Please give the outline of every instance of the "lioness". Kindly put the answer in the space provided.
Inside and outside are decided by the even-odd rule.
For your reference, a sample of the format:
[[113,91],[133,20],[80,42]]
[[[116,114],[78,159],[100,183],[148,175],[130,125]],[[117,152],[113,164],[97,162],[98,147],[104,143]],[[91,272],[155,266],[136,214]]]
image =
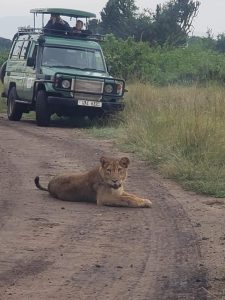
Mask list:
[[38,175],[34,180],[37,187],[42,190],[47,191],[54,197],[66,201],[83,201],[94,202],[99,205],[133,207],[151,207],[151,201],[147,199],[143,199],[127,193],[123,190],[123,184],[127,176],[127,169],[130,162],[127,157],[123,157],[120,159],[101,157],[100,162],[101,164],[85,174],[68,174],[56,176],[50,181],[47,188],[45,188],[40,185]]

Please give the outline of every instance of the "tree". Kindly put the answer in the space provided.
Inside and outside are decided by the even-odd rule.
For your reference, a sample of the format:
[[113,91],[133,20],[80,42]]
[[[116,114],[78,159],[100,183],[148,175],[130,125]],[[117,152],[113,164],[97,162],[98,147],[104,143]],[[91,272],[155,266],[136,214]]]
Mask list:
[[101,23],[99,20],[95,19],[91,19],[88,24],[88,29],[94,34],[102,34],[103,32],[102,28]]
[[12,43],[11,40],[0,37],[0,50],[10,49]]
[[137,41],[141,41],[148,42],[152,45],[162,45],[166,44],[174,46],[184,45],[192,28],[192,23],[198,12],[200,2],[196,0],[169,0],[165,5],[157,5],[155,13],[153,13],[146,8],[143,12],[139,13],[134,0],[109,0],[101,13],[101,22],[93,24],[94,32],[103,33],[103,34],[110,33],[114,34],[116,37],[125,39],[132,36]]
[[170,0],[169,2],[163,5],[157,5],[156,12],[154,16],[154,22],[153,22],[155,34],[155,38],[157,43],[162,44],[179,45],[184,44],[192,28],[192,24],[193,20],[197,15],[200,4],[200,1],[188,0]]
[[126,38],[130,36],[133,36],[135,29],[135,22],[138,8],[135,5],[135,1],[133,0],[109,0],[106,5],[104,9],[102,10],[101,15],[102,22],[101,23],[101,27],[104,33],[112,33],[116,36],[122,38]]
[[216,46],[216,50],[223,53],[225,52],[225,35],[223,32],[221,35],[220,33],[217,37]]
[[146,9],[136,17],[136,24],[135,28],[134,37],[136,41],[147,41],[151,43],[151,42],[153,39],[154,35],[152,23],[153,21],[153,15],[151,11],[147,9]]

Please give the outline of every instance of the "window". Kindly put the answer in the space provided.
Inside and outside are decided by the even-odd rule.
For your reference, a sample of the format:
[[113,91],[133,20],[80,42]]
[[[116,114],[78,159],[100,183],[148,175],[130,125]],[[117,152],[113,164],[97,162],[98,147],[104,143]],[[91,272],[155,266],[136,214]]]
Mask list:
[[28,54],[29,49],[31,42],[27,40],[27,41],[24,42],[23,47],[20,54],[20,58],[26,59]]
[[20,40],[15,43],[13,51],[11,57],[14,58],[19,58],[20,53],[24,42],[23,40]]
[[100,51],[95,49],[77,48],[69,48],[71,49],[63,48],[45,47],[43,52],[42,63],[43,66],[52,67],[62,67],[79,69],[86,70],[93,70],[102,72],[106,72],[105,66],[102,55]]

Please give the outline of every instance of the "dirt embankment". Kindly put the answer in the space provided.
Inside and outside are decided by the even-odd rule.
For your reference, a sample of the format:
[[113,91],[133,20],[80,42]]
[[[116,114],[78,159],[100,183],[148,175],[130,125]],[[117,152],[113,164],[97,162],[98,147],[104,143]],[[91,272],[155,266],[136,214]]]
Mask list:
[[132,162],[126,186],[127,190],[141,196],[153,199],[153,209],[137,209],[98,207],[92,204],[63,202],[53,199],[45,192],[37,190],[32,179],[37,175],[41,175],[42,183],[46,184],[52,175],[69,171],[80,172],[95,166],[102,154],[116,156],[121,155],[109,141],[101,141],[86,137],[82,132],[76,129],[58,127],[40,128],[30,121],[10,122],[3,116],[0,120],[0,156],[0,300],[31,299],[40,300],[51,299],[130,300],[187,300],[220,299],[219,293],[225,286],[224,278],[225,274],[225,220],[224,216],[225,206],[223,200],[219,201],[185,192],[173,183],[163,179],[146,165],[130,156]]

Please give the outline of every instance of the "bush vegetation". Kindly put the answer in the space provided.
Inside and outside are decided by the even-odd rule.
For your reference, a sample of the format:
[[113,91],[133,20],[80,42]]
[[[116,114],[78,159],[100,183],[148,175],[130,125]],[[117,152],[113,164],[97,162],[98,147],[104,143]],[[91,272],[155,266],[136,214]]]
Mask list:
[[10,49],[12,43],[11,40],[0,37],[0,51],[6,50]]
[[165,46],[163,47],[149,47],[149,44],[141,42],[137,43],[131,38],[126,39],[128,40],[117,39],[112,35],[108,35],[105,42],[102,44],[106,56],[107,64],[112,66],[113,75],[118,76],[130,81],[138,80],[142,82],[148,82],[157,85],[165,85],[177,83],[188,84],[196,83],[196,81],[200,83],[207,83],[210,81],[225,82],[225,55],[215,50],[210,47],[206,47],[207,43],[204,39],[199,41],[193,42],[185,47],[175,48]]
[[1,66],[3,63],[3,62],[7,60],[8,56],[8,50],[3,50],[5,51],[0,51],[0,68]]

